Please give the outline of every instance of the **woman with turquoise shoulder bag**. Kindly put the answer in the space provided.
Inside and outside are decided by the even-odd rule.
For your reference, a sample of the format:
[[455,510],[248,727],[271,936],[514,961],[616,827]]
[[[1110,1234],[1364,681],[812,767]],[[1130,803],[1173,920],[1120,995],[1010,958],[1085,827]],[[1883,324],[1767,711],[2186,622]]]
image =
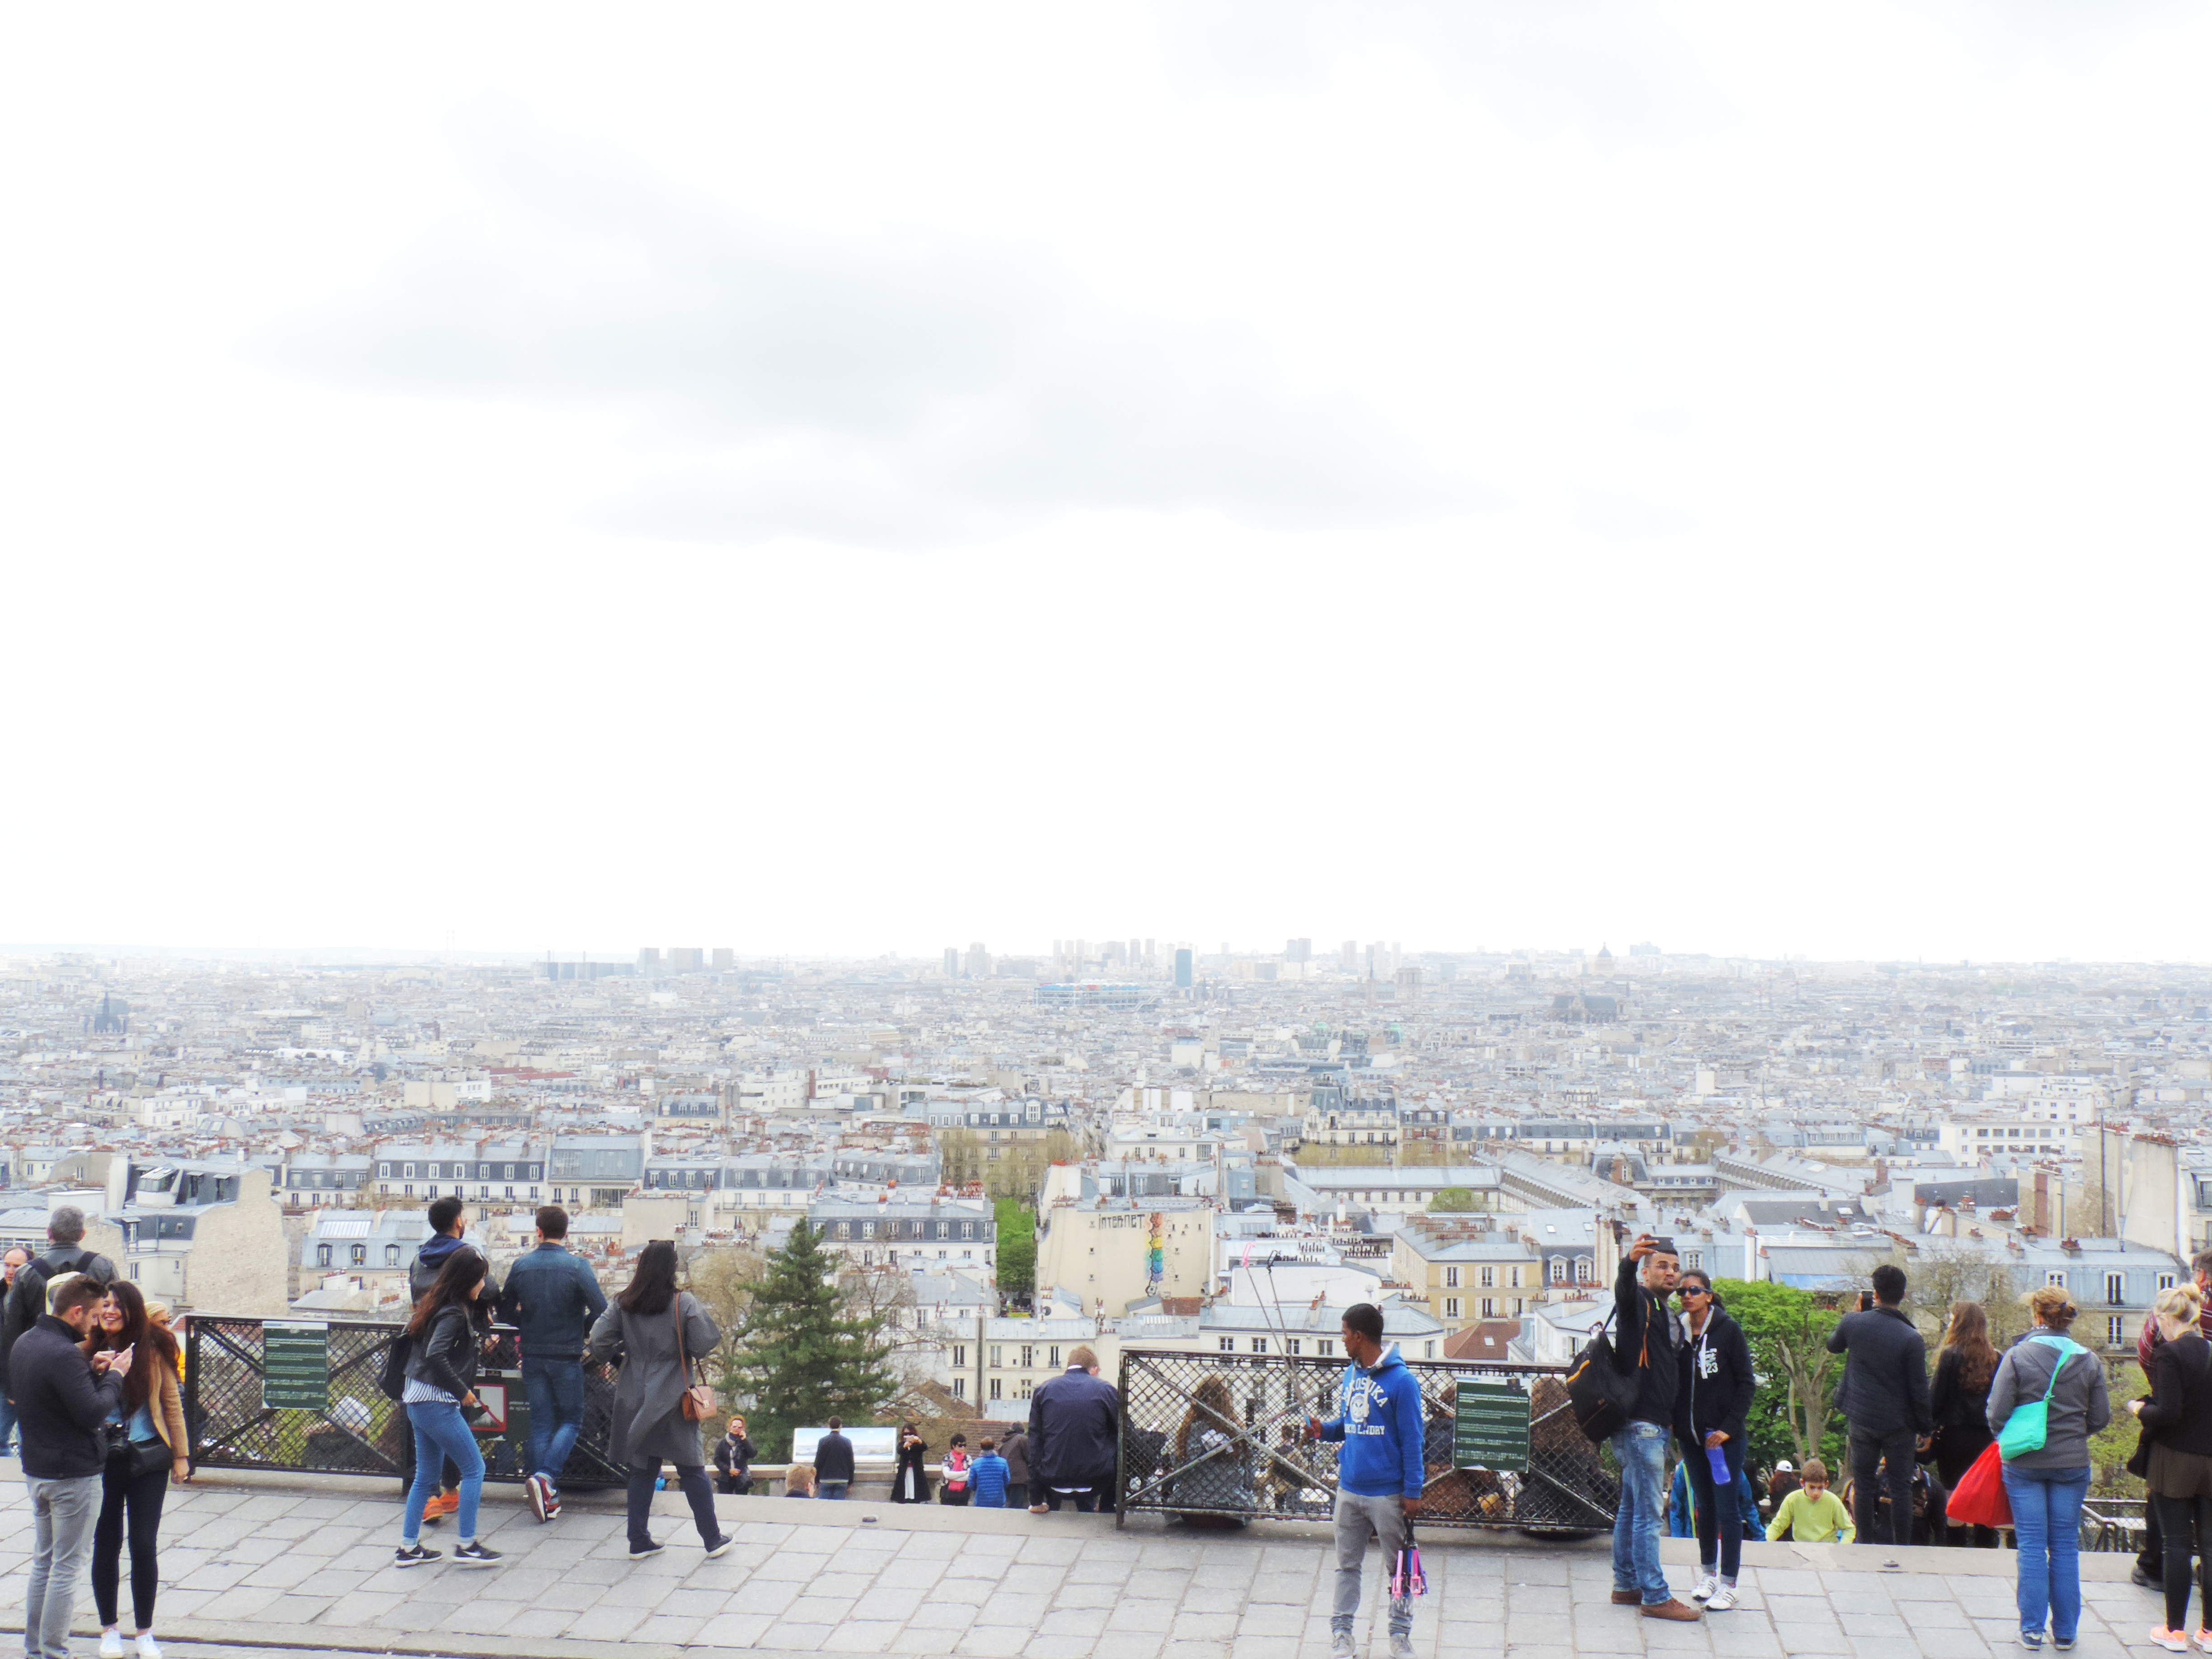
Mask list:
[[2032,1651],[2042,1647],[2047,1624],[2053,1647],[2063,1652],[2075,1647],[2081,1607],[2078,1559],[2081,1512],[2091,1477],[2088,1439],[2110,1422],[2111,1410],[2104,1371],[2096,1357],[2066,1334],[2078,1312],[2062,1287],[2045,1286],[2026,1298],[2036,1325],[2006,1352],[1990,1382],[1986,1419],[1999,1444],[2004,1484],[2018,1545],[2017,1601],[2021,1646]]

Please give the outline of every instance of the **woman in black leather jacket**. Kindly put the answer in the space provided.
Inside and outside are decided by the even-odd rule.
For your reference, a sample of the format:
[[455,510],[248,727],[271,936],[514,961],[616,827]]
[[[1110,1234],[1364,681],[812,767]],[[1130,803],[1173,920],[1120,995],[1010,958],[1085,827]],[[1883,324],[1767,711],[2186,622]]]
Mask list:
[[442,1463],[449,1458],[461,1474],[454,1562],[467,1566],[495,1566],[502,1556],[477,1542],[474,1533],[485,1465],[465,1413],[479,1408],[474,1385],[481,1357],[481,1338],[490,1322],[490,1310],[482,1299],[489,1279],[487,1262],[475,1249],[465,1247],[448,1255],[434,1282],[417,1303],[404,1338],[411,1343],[402,1401],[415,1433],[415,1475],[404,1512],[403,1540],[394,1565],[404,1568],[437,1560],[442,1553],[420,1545],[419,1535],[425,1505],[436,1486]]

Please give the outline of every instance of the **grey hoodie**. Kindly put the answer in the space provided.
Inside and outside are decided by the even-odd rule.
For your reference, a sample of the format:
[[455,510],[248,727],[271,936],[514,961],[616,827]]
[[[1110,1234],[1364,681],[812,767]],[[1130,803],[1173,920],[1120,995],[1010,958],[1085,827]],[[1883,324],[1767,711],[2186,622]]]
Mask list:
[[[2087,1439],[2110,1424],[2111,1410],[2104,1368],[2095,1353],[2076,1346],[2066,1357],[2050,1398],[2047,1437],[2044,1449],[2006,1461],[2021,1468],[2081,1469],[2091,1464]],[[1987,1421],[1992,1432],[2000,1434],[2015,1407],[2043,1399],[2063,1350],[2049,1339],[2058,1334],[2037,1328],[2017,1340],[2003,1356],[1993,1378],[1988,1398]]]

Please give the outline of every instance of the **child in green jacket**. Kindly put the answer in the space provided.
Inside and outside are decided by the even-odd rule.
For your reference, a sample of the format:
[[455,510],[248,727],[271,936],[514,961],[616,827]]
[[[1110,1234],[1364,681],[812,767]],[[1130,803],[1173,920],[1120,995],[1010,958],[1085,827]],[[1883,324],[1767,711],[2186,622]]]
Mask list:
[[1856,1529],[1849,1510],[1828,1489],[1828,1473],[1820,1459],[1807,1459],[1799,1489],[1788,1494],[1766,1529],[1766,1539],[1774,1542],[1788,1537],[1798,1543],[1853,1542]]

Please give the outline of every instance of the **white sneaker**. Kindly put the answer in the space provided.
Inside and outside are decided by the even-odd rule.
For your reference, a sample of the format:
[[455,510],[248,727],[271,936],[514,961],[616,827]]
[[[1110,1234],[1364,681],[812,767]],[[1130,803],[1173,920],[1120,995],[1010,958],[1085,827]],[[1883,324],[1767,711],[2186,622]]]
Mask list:
[[125,1649],[118,1629],[109,1629],[102,1631],[98,1649],[99,1659],[123,1659]]
[[1737,1606],[1737,1591],[1735,1586],[1720,1586],[1705,1602],[1707,1612],[1713,1612],[1730,1610]]
[[1331,1659],[1358,1659],[1353,1638],[1351,1633],[1339,1632],[1332,1634]]
[[1389,1635],[1389,1659],[1415,1659],[1414,1653],[1409,1633],[1394,1632]]
[[1713,1596],[1718,1588],[1718,1582],[1716,1575],[1707,1574],[1701,1577],[1690,1593],[1692,1600],[1704,1602]]
[[162,1659],[161,1651],[156,1644],[151,1632],[140,1634],[137,1638],[136,1648],[137,1659]]

